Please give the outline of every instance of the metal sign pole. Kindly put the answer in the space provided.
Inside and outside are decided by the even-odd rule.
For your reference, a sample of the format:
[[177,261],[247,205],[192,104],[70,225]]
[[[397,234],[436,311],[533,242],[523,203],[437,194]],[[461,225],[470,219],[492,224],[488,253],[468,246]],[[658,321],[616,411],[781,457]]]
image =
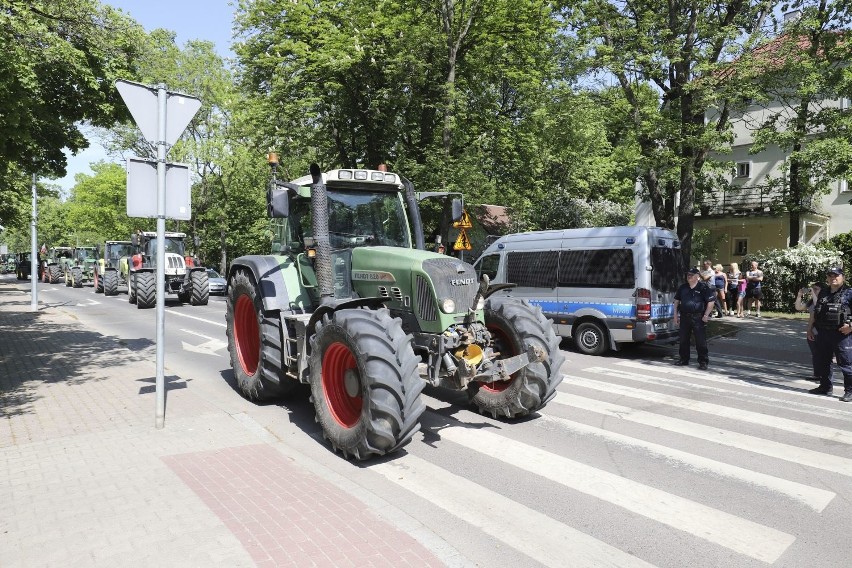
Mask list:
[[[184,188],[180,193],[185,196],[185,204],[175,206],[171,212],[166,199],[168,172],[166,157],[169,146],[175,143],[201,106],[201,101],[195,97],[167,92],[164,84],[152,87],[120,79],[114,84],[146,140],[157,146],[156,177],[156,206],[150,208],[148,175],[144,167],[140,170],[132,165],[140,160],[128,159],[127,204],[128,217],[157,217],[156,258],[156,377],[155,384],[156,396],[155,429],[164,428],[165,404],[164,358],[165,344],[165,222],[167,214],[173,218],[190,219],[190,192],[188,172],[184,165],[184,178],[176,177],[177,181],[184,179]],[[179,173],[178,165],[172,164],[172,170]],[[173,194],[181,189],[175,186]]]
[[38,263],[39,265],[37,238],[37,197],[36,174],[32,174],[32,206],[31,229],[31,273],[30,277],[31,283],[31,311],[36,312],[38,309],[38,290],[37,286],[38,278]]
[[155,428],[160,429],[164,427],[165,404],[164,369],[165,327],[165,233],[166,199],[165,193],[166,177],[166,125],[167,93],[164,85],[160,84],[157,89],[158,111],[157,164],[157,215],[156,284],[156,403]]

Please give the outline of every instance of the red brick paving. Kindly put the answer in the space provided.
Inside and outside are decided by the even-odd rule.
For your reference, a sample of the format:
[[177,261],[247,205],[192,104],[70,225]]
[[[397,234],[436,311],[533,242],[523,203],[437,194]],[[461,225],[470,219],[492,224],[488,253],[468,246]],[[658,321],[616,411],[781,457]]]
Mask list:
[[360,567],[444,566],[433,554],[416,540],[373,514],[364,504],[328,482],[298,467],[269,445],[250,445],[162,457],[166,464],[181,478],[240,541],[257,565],[264,567],[287,566],[333,568]]

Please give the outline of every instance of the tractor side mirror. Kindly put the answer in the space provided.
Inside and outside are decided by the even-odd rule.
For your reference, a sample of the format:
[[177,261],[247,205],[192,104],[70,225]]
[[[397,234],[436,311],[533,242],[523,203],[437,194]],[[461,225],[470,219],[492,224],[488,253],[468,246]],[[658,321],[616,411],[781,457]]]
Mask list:
[[194,246],[197,248],[200,246],[201,242],[201,240],[199,236],[197,235],[195,235],[193,239]]
[[461,199],[455,198],[452,201],[451,205],[452,221],[455,222],[461,220],[463,213],[463,208]]
[[96,258],[100,258],[101,256],[101,249],[100,245],[96,245],[95,248],[95,256]]
[[267,194],[267,210],[269,218],[285,218],[289,216],[289,197],[287,189],[270,188]]
[[134,233],[131,237],[131,243],[134,248],[137,247],[138,247],[138,236],[135,234]]

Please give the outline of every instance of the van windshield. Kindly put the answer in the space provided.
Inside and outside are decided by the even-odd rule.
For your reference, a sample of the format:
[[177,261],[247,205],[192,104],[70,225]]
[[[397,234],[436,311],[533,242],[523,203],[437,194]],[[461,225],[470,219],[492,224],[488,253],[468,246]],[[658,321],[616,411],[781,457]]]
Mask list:
[[680,249],[657,247],[653,247],[651,251],[652,277],[652,285],[655,290],[664,293],[670,293],[675,292],[684,279],[685,270],[683,260]]

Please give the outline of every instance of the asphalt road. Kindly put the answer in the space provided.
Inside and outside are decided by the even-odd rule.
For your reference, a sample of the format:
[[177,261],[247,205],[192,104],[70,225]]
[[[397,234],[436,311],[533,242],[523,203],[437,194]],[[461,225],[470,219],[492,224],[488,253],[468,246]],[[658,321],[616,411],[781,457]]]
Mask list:
[[[459,393],[427,387],[421,431],[402,453],[380,460],[353,464],[332,453],[323,441],[305,388],[279,404],[253,405],[244,418],[264,434],[283,440],[294,453],[351,482],[354,493],[376,496],[413,517],[461,553],[471,566],[657,566],[664,567],[849,566],[852,544],[844,535],[852,523],[852,404],[808,394],[809,359],[801,321],[749,318],[729,321],[735,330],[710,342],[711,366],[708,372],[672,366],[674,349],[643,347],[604,357],[588,357],[569,350],[558,396],[537,415],[518,421],[497,420],[474,413]],[[221,409],[243,412],[227,356],[223,297],[212,297],[209,306],[197,307],[166,303],[166,375],[171,388],[191,388]],[[90,288],[76,289],[40,284],[40,301],[65,311],[87,326],[126,345],[154,368],[155,310],[138,310],[124,294],[107,299]]]

